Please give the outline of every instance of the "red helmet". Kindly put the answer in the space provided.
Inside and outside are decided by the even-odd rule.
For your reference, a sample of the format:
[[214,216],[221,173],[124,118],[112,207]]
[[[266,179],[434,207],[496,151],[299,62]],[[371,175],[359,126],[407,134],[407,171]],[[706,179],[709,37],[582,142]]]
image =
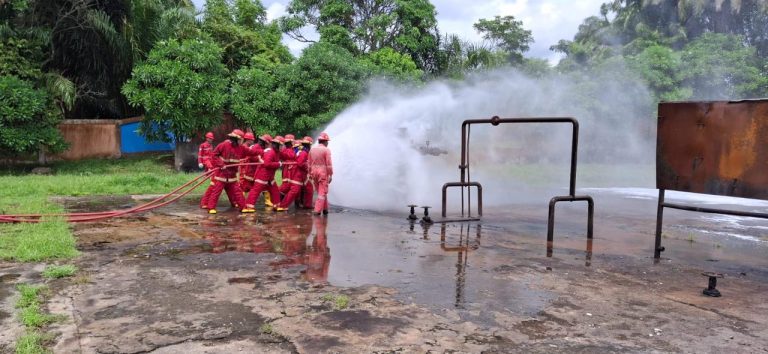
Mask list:
[[295,140],[295,136],[292,134],[287,134],[284,139],[286,142]]
[[259,136],[259,139],[268,143],[271,143],[273,139],[270,134],[264,134],[261,136]]
[[307,144],[311,144],[313,143],[313,139],[309,136],[305,136],[302,141],[302,143]]
[[318,136],[317,140],[320,141],[330,141],[330,139],[327,133],[323,132]]
[[205,138],[208,139],[214,139],[214,134],[212,132],[208,132],[205,134]]
[[228,136],[232,137],[243,138],[244,133],[243,132],[242,130],[238,129],[234,129]]
[[277,142],[281,144],[283,144],[285,143],[285,139],[281,136],[276,136],[273,141],[273,142]]
[[250,132],[244,134],[244,139],[247,140],[255,140],[255,139],[254,135]]

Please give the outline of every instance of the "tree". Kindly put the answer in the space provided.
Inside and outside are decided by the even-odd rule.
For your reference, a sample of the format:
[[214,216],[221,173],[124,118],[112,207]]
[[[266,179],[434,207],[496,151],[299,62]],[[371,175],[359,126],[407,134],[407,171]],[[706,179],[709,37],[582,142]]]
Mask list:
[[289,96],[284,86],[279,85],[278,78],[284,76],[283,72],[289,70],[286,65],[268,67],[252,65],[252,66],[239,69],[233,78],[231,96],[231,109],[236,118],[261,133],[275,134],[281,131],[286,131],[291,125],[286,116],[289,112]]
[[41,150],[56,152],[62,151],[66,145],[57,128],[60,118],[55,109],[51,109],[52,102],[46,91],[34,88],[33,84],[13,76],[0,76],[0,156],[11,157],[35,153]]
[[305,42],[316,42],[304,36],[301,31],[304,26],[312,26],[320,35],[320,40],[346,49],[354,55],[363,55],[388,47],[402,54],[408,54],[421,70],[432,73],[437,70],[438,33],[435,7],[427,0],[292,0],[287,9],[288,15],[280,19],[281,29],[293,39]]
[[287,117],[296,117],[290,130],[301,133],[306,133],[330,122],[339,112],[357,99],[361,93],[369,74],[365,66],[354,58],[352,54],[342,48],[327,43],[317,43],[305,49],[302,55],[290,69],[284,72],[284,77],[279,78],[289,98]]
[[266,25],[266,14],[262,4],[257,0],[237,0],[234,7],[225,0],[207,0],[204,13],[203,29],[223,50],[223,61],[232,74],[241,68],[246,67],[254,56],[259,56],[261,60],[265,60],[275,63],[289,63],[293,58],[288,49],[282,44],[278,24]]
[[72,82],[76,90],[74,105],[65,111],[67,116],[78,118],[124,117],[138,113],[130,107],[120,92],[120,88],[130,75],[134,63],[142,60],[155,42],[163,36],[176,35],[195,25],[193,5],[187,0],[28,0],[29,7],[14,20],[15,27],[27,31],[37,30],[45,33],[47,45],[45,62],[41,67],[44,72],[54,73]]
[[629,57],[628,60],[631,66],[646,82],[653,93],[656,101],[666,101],[681,100],[690,98],[692,94],[692,90],[683,85],[681,72],[682,62],[680,53],[675,51],[668,47],[660,45],[653,45],[645,49],[637,55]]
[[693,97],[700,99],[733,99],[761,97],[765,95],[768,82],[762,66],[764,62],[757,57],[755,48],[745,45],[743,37],[716,33],[706,33],[686,46],[682,52],[681,59],[686,64],[681,68],[682,83],[693,90]]
[[523,53],[529,49],[529,44],[534,41],[530,30],[525,30],[522,26],[522,21],[515,20],[514,16],[496,16],[491,20],[481,19],[473,25],[476,30],[482,34],[483,38],[491,43],[494,48],[500,49],[506,52],[510,63],[519,64],[523,63]]
[[213,41],[202,39],[190,39],[182,41],[172,40],[159,42],[150,53],[146,61],[134,68],[131,79],[121,88],[131,105],[144,108],[146,114],[141,126],[142,133],[152,140],[168,141],[174,138],[178,141],[215,126],[220,122],[227,97],[228,80],[226,67],[222,63],[222,51]]
[[368,64],[371,68],[373,75],[382,77],[396,81],[407,82],[417,82],[423,75],[423,71],[419,69],[409,55],[396,52],[392,48],[386,47],[366,55],[363,59],[364,63]]

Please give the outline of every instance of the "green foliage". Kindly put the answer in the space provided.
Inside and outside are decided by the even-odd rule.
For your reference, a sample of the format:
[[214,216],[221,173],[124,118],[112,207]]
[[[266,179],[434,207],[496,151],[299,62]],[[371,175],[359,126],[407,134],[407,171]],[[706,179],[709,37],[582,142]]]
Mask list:
[[261,61],[274,64],[281,63],[288,63],[293,59],[288,50],[281,42],[281,38],[278,25],[266,25],[266,11],[260,1],[254,0],[237,0],[234,7],[224,0],[209,0],[206,4],[206,9],[204,15],[203,29],[223,51],[223,61],[229,70],[233,73],[249,64],[254,57]]
[[221,112],[227,100],[227,70],[221,62],[221,49],[209,40],[199,39],[192,39],[181,42],[174,40],[159,42],[145,62],[135,67],[131,78],[122,88],[131,105],[146,109],[146,118],[142,122],[142,131],[149,139],[167,141],[172,138],[166,134],[171,133],[178,141],[186,136],[190,136],[216,125],[221,120]]
[[266,10],[261,2],[257,0],[235,0],[234,9],[236,23],[240,26],[249,29],[256,30],[261,25],[266,22]]
[[66,277],[69,277],[73,275],[77,272],[77,267],[73,265],[48,265],[42,273],[42,276],[46,278],[55,279]]
[[628,58],[634,70],[640,74],[655,95],[656,101],[666,101],[681,100],[689,98],[692,94],[691,90],[682,86],[682,79],[680,71],[682,64],[680,53],[675,52],[671,48],[659,45],[654,45],[646,48],[636,56]]
[[373,4],[363,1],[333,0],[292,0],[287,9],[288,15],[280,19],[280,24],[283,31],[294,39],[305,42],[313,42],[304,36],[301,30],[304,26],[312,26],[320,33],[321,41],[341,47],[355,55],[362,55],[389,47],[402,54],[409,55],[421,70],[428,72],[436,71],[438,64],[438,39],[435,7],[427,0],[382,0]]
[[523,53],[529,49],[529,44],[534,41],[530,30],[525,30],[522,26],[522,21],[517,20],[512,16],[496,16],[491,20],[481,19],[473,26],[477,31],[482,34],[483,38],[491,42],[495,47],[505,51],[508,56],[509,63],[519,64],[523,62]]
[[260,66],[256,63],[237,72],[232,85],[232,110],[236,117],[257,130],[274,133],[281,131],[291,131],[300,134],[307,134],[329,122],[337,114],[358,98],[365,84],[365,80],[378,68],[373,68],[369,62],[359,60],[343,48],[323,41],[307,47],[297,61],[290,65],[272,65]]
[[[276,134],[282,128],[281,121],[289,103],[289,96],[284,87],[279,87],[275,72],[255,67],[239,69],[233,79],[231,101],[231,108],[234,115],[248,126],[253,127],[260,133]],[[278,70],[286,70],[284,67]]]
[[35,89],[31,83],[12,76],[0,76],[0,156],[17,156],[21,154],[31,154],[43,149],[54,152],[63,150],[66,146],[56,126],[61,117],[56,114],[56,109],[50,109],[52,103],[47,93],[43,90]]
[[755,48],[744,45],[743,37],[708,32],[690,43],[682,50],[681,61],[687,64],[681,68],[682,82],[693,89],[695,98],[705,99],[755,98],[765,95],[768,82],[762,67],[762,62],[756,55]]
[[396,52],[394,49],[387,47],[369,54],[363,58],[371,65],[375,75],[382,76],[386,78],[404,82],[417,82],[423,75],[423,71],[419,69],[416,64],[409,55]]
[[42,75],[41,69],[44,55],[40,43],[36,43],[26,38],[9,36],[4,38],[0,38],[0,75],[12,75],[24,80],[29,80],[34,81],[39,80]]
[[41,335],[38,331],[34,330],[27,330],[24,335],[18,338],[16,343],[15,350],[15,354],[47,354],[52,352],[43,346],[43,342],[47,339],[48,336]]
[[20,309],[19,317],[22,323],[27,327],[33,327],[38,328],[55,321],[59,320],[59,316],[54,316],[43,312],[40,307],[43,295],[48,289],[44,286],[36,286],[25,284],[20,284],[16,286],[20,294],[20,297],[16,304],[16,308]]
[[340,47],[324,43],[317,43],[305,49],[302,56],[287,70],[282,72],[283,76],[278,78],[280,83],[288,95],[289,99],[285,117],[297,117],[289,130],[305,134],[328,123],[337,114],[358,98],[369,74],[364,64],[354,58],[352,54]]

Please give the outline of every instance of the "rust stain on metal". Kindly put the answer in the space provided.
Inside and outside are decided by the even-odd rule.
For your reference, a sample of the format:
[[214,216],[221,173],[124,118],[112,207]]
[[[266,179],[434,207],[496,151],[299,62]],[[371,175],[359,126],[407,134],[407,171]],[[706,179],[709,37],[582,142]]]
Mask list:
[[657,143],[657,188],[700,193],[768,200],[768,99],[747,101],[676,102],[659,104],[658,138]]

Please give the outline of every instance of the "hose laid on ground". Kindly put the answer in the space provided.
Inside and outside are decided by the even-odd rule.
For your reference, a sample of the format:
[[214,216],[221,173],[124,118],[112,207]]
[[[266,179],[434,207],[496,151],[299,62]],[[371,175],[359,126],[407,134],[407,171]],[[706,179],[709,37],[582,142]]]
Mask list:
[[[167,205],[174,202],[193,191],[199,186],[207,181],[219,169],[213,169],[198,176],[172,191],[146,203],[128,209],[99,212],[71,213],[33,214],[14,214],[0,215],[0,223],[37,223],[43,221],[44,218],[66,217],[68,222],[85,222],[123,216],[136,213],[147,211]],[[228,168],[243,166],[249,166],[260,165],[263,163],[239,163],[225,166]],[[288,165],[295,164],[295,162],[287,162],[282,165]]]

